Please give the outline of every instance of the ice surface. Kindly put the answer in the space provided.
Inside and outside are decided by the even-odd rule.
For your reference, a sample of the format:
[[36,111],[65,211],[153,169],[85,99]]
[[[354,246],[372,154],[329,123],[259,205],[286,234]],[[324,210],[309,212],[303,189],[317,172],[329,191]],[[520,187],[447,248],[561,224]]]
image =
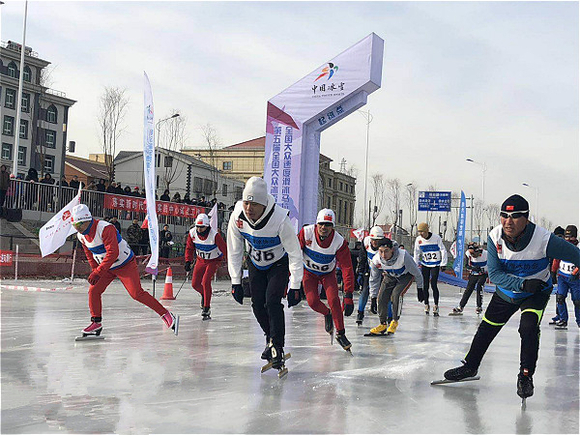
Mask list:
[[[551,299],[543,322],[539,365],[535,378],[535,395],[528,400],[527,410],[522,413],[515,386],[519,362],[518,314],[514,316],[498,336],[483,361],[480,381],[433,387],[429,381],[442,378],[444,370],[456,366],[467,351],[478,324],[473,295],[462,317],[446,316],[460,298],[459,289],[442,284],[441,317],[426,316],[411,287],[395,337],[386,339],[362,336],[379,321],[367,311],[362,328],[356,326],[354,315],[346,319],[346,333],[352,344],[353,358],[336,344],[330,345],[323,318],[304,303],[286,311],[286,352],[292,352],[287,377],[278,380],[275,369],[260,375],[265,339],[252,314],[248,298],[241,307],[230,297],[228,282],[218,282],[212,304],[212,320],[202,322],[198,294],[186,285],[176,300],[161,302],[181,317],[179,337],[172,334],[154,312],[132,300],[117,280],[103,295],[103,333],[107,339],[91,342],[74,342],[74,338],[89,322],[86,281],[21,281],[2,284],[50,288],[74,287],[67,291],[35,292],[1,289],[1,349],[2,398],[1,433],[110,433],[133,434],[160,433],[579,433],[579,331],[572,318],[568,331],[556,331],[547,324],[555,309]],[[157,298],[163,291],[163,282],[157,284]],[[151,290],[151,281],[143,280],[143,287]],[[175,280],[176,291],[182,281]]]

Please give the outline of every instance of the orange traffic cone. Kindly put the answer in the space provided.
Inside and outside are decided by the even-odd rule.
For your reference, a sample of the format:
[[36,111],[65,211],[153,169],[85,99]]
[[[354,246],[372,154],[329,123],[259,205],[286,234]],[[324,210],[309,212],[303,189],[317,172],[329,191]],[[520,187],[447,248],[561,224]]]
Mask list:
[[173,295],[172,273],[172,270],[170,266],[167,271],[164,288],[164,292],[162,298],[161,296],[161,300],[174,300],[175,298]]

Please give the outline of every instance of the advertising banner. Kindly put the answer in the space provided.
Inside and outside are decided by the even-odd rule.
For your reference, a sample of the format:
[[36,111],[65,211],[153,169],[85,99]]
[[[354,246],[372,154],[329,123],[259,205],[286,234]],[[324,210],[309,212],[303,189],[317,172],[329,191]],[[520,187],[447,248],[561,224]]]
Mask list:
[[[205,213],[206,208],[185,204],[181,204],[162,201],[156,201],[155,209],[157,215],[172,216],[187,218],[194,218],[201,213]],[[122,195],[104,194],[104,207],[107,209],[123,210],[133,212],[145,212],[147,208],[146,205],[146,200],[143,198],[134,198]]]
[[465,238],[466,216],[466,200],[465,195],[463,191],[461,191],[461,195],[460,212],[457,232],[456,243],[456,257],[454,262],[453,267],[454,272],[457,277],[462,278],[464,258],[465,252]]
[[337,56],[331,59],[297,82],[268,101],[267,111],[264,177],[269,190],[278,204],[289,210],[289,215],[297,230],[305,223],[313,223],[317,212],[319,159],[320,149],[320,133],[329,127],[364,105],[369,94],[380,88],[381,82],[384,41],[373,33]]
[[146,271],[154,275],[158,274],[158,263],[159,251],[158,247],[159,241],[159,237],[157,213],[155,206],[155,156],[154,133],[154,113],[153,98],[150,83],[147,75],[144,71],[144,146],[143,150],[144,176],[146,196],[146,204],[151,255],[150,259],[146,267]]
[[77,195],[64,207],[51,218],[39,231],[39,238],[41,254],[44,257],[54,252],[62,246],[63,246],[66,241],[67,237],[77,232],[71,222],[71,215],[73,207],[80,204],[81,189],[79,188]]

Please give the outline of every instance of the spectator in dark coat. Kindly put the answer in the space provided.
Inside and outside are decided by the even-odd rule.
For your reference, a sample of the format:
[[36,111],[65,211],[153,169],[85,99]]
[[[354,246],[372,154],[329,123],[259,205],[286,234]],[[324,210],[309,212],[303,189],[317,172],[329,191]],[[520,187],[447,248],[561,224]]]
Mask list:
[[111,182],[107,188],[106,191],[108,193],[112,193],[113,195],[116,191],[116,184],[115,182]]
[[38,177],[38,173],[36,169],[34,168],[30,168],[26,177],[25,180],[28,181],[38,182],[39,181]]
[[180,192],[176,192],[173,197],[172,200],[172,202],[177,203],[181,203],[181,197],[179,193]]
[[1,165],[0,168],[0,212],[2,210],[7,192],[10,186],[10,175],[7,169],[6,165]]
[[103,179],[99,179],[99,181],[96,185],[96,190],[100,192],[104,192],[106,191],[105,180]]
[[141,229],[141,243],[142,255],[146,255],[150,253],[149,238],[149,231],[148,227]]
[[124,195],[131,196],[132,196],[132,192],[130,186],[125,186],[124,190],[123,191]]
[[169,258],[170,255],[171,245],[168,243],[172,241],[172,234],[169,230],[169,225],[165,224],[160,232],[160,257]]
[[186,193],[185,194],[183,198],[182,203],[187,204],[191,204],[191,201],[189,193],[188,192]]
[[160,198],[161,201],[167,201],[167,202],[171,201],[170,194],[169,190],[167,189],[166,189],[163,194]]
[[124,194],[124,191],[122,187],[121,188],[121,183],[119,182],[116,187],[115,190],[115,194],[122,195]]
[[55,183],[55,181],[49,173],[47,173],[44,178],[39,182],[42,184],[47,184],[54,185]]
[[66,179],[66,176],[62,176],[60,183],[61,186],[64,187],[69,187],[69,185]]
[[69,187],[77,189],[79,188],[80,184],[77,174],[72,177],[72,179],[69,184]]
[[120,223],[117,218],[116,216],[112,216],[109,222],[115,226],[119,234],[121,234],[121,227]]
[[133,219],[132,223],[127,229],[127,242],[130,246],[135,255],[139,255],[140,251],[140,246],[142,234],[141,235],[142,230],[137,219]]

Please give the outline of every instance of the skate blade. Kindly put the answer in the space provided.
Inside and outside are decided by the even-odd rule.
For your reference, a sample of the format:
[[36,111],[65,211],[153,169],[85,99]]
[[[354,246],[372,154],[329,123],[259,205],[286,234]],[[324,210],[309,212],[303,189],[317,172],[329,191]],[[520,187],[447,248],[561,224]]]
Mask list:
[[278,371],[278,375],[277,375],[279,379],[282,378],[287,375],[288,371],[289,370],[285,367],[284,367]]
[[524,411],[525,411],[527,406],[526,399],[527,398],[522,398],[521,406],[521,410]]
[[480,380],[480,376],[473,376],[475,377],[470,377],[462,379],[457,381],[444,379],[440,380],[431,381],[431,385],[439,385],[464,382]]
[[345,350],[350,356],[354,356],[352,352],[351,348],[347,348],[349,349],[345,349]]
[[334,341],[334,327],[330,334],[331,339],[330,344],[333,345]]
[[385,333],[379,334],[370,333],[366,333],[365,335],[364,333],[364,337],[389,337],[390,335]]
[[105,338],[105,337],[101,335],[88,335],[86,336],[81,336],[75,337],[75,341],[85,341],[104,340]]
[[[261,367],[261,373],[263,373],[268,370],[272,368],[272,362],[268,362],[268,363]],[[285,361],[291,358],[291,353],[288,353],[284,355],[284,357]]]
[[174,334],[177,336],[178,335],[179,323],[180,317],[181,316],[177,315],[175,317],[175,324],[173,330]]
[[203,317],[202,315],[202,319],[203,321],[210,320],[211,320],[211,316],[207,316]]
[[454,313],[452,312],[447,315],[452,316],[461,316],[464,314],[462,313]]

